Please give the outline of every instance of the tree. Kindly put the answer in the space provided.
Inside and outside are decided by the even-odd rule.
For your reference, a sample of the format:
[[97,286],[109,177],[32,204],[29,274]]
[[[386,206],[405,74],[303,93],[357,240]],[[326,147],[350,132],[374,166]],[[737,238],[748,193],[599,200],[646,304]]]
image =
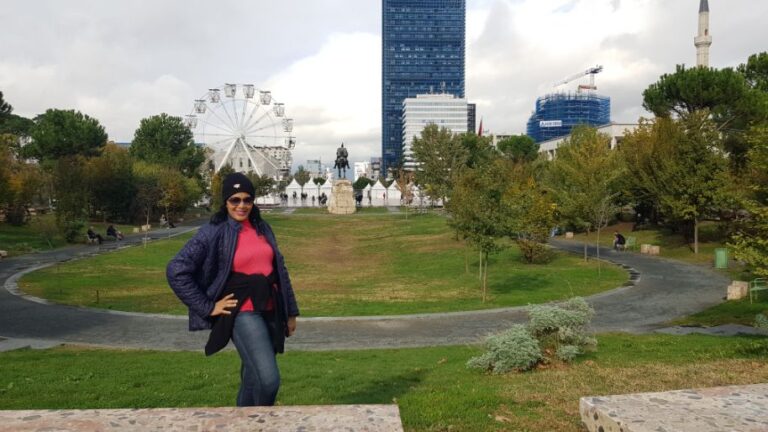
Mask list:
[[353,189],[356,190],[362,190],[366,187],[370,185],[375,184],[375,182],[371,180],[364,176],[360,176],[353,184]]
[[160,178],[162,174],[162,167],[142,161],[138,161],[133,164],[132,170],[136,189],[136,195],[133,202],[134,212],[141,215],[148,226],[154,210],[163,198],[163,194],[161,188]]
[[235,172],[234,168],[229,164],[224,165],[218,172],[213,175],[211,183],[211,206],[215,209],[219,209],[224,203],[221,196],[222,194],[223,180],[226,176]]
[[132,166],[133,161],[127,150],[112,143],[108,143],[104,148],[99,156],[92,158],[86,162],[86,175],[90,197],[91,209],[99,211],[105,220],[121,221],[126,222],[131,219],[131,205],[136,193]]
[[[618,210],[617,200],[619,196],[619,182],[625,170],[619,154],[610,149],[610,136],[599,133],[592,127],[581,126],[573,129],[572,133],[557,150],[556,158],[551,162],[547,174],[547,186],[553,191],[558,208],[562,216],[573,225],[590,231],[596,229],[598,246],[602,228],[606,226],[612,217]],[[584,247],[585,261],[587,258],[586,243]]]
[[625,178],[630,184],[630,188],[638,199],[645,199],[655,203],[662,215],[673,223],[683,227],[692,226],[693,251],[698,254],[698,224],[717,202],[723,174],[727,167],[727,160],[722,148],[722,137],[706,110],[688,116],[684,119],[658,118],[652,122],[643,122],[637,130],[626,136],[620,149],[630,174]]
[[751,56],[749,62],[735,70],[729,68],[719,69],[699,67],[688,69],[679,65],[675,73],[663,75],[657,83],[651,85],[643,93],[644,101],[643,106],[657,116],[664,117],[672,115],[684,119],[699,112],[708,111],[723,137],[722,145],[729,155],[732,167],[735,172],[743,168],[748,147],[744,135],[754,122],[768,120],[768,93],[760,89],[764,74],[764,55]]
[[56,217],[57,225],[67,242],[75,242],[87,221],[88,187],[85,172],[85,160],[83,156],[72,155],[59,158],[53,166],[53,183],[55,187],[56,209]]
[[419,165],[416,174],[416,181],[433,200],[442,200],[444,204],[453,187],[453,177],[461,167],[465,165],[469,157],[467,148],[463,146],[461,140],[457,139],[447,128],[438,128],[435,124],[430,124],[422,131],[420,135],[414,138],[412,147],[414,158]]
[[465,149],[466,157],[464,165],[470,168],[487,165],[493,159],[497,157],[498,153],[492,144],[490,136],[480,136],[471,132],[462,134],[456,135],[454,139],[458,139],[461,145]]
[[499,151],[507,158],[515,162],[531,162],[537,158],[538,154],[538,146],[534,140],[529,135],[514,135],[500,141],[497,145]]
[[506,170],[509,174],[501,181],[508,181],[508,186],[502,198],[502,206],[507,216],[505,217],[506,227],[505,231],[514,239],[521,251],[525,263],[541,263],[548,262],[551,258],[551,252],[546,246],[551,230],[556,224],[556,206],[551,196],[541,184],[534,179],[532,168],[523,164],[506,162],[510,167]]
[[716,118],[729,119],[729,112],[733,105],[747,93],[748,88],[744,77],[733,69],[727,68],[719,70],[714,68],[698,67],[688,69],[683,65],[678,65],[675,73],[662,75],[657,83],[650,85],[643,93],[643,107],[658,117],[664,117],[674,114],[680,117],[686,117],[690,114],[704,110],[709,110]]
[[305,169],[302,165],[299,165],[298,169],[294,175],[294,179],[302,186],[306,184],[311,178],[311,173]]
[[768,125],[762,125],[751,130],[748,137],[751,147],[747,169],[744,173],[746,178],[745,186],[735,191],[735,195],[742,206],[749,214],[738,226],[737,230],[730,243],[733,248],[735,257],[751,266],[755,274],[762,277],[768,277]]
[[191,178],[198,178],[200,167],[205,160],[205,152],[203,148],[195,144],[191,130],[186,126],[181,118],[162,113],[151,117],[142,119],[139,128],[136,129],[130,149],[131,155],[137,159],[152,163],[173,167],[181,171],[184,176]]
[[255,197],[253,198],[269,195],[272,191],[272,190],[276,183],[274,179],[267,175],[262,175],[260,176],[255,173],[249,173],[248,177],[251,181],[254,187]]
[[768,52],[763,52],[758,54],[754,54],[749,57],[747,63],[740,65],[737,69],[745,78],[749,87],[764,92],[768,92]]
[[479,276],[481,283],[482,302],[487,300],[487,282],[488,260],[490,255],[503,249],[504,244],[499,241],[506,233],[501,204],[501,199],[504,194],[504,186],[499,179],[505,178],[500,173],[500,166],[494,163],[487,167],[465,168],[456,175],[446,207],[450,213],[449,225],[480,252],[479,268]]
[[13,114],[9,114],[6,116],[0,116],[0,134],[12,134],[18,137],[28,137],[34,127],[35,123],[30,119]]
[[12,113],[13,107],[8,103],[4,100],[4,97],[2,91],[0,91],[0,119],[1,119],[8,116]]
[[35,119],[35,125],[31,132],[31,143],[24,147],[24,156],[34,158],[41,162],[55,161],[61,158],[75,156],[90,157],[97,156],[107,141],[107,134],[97,120],[74,110],[66,110],[50,109]]

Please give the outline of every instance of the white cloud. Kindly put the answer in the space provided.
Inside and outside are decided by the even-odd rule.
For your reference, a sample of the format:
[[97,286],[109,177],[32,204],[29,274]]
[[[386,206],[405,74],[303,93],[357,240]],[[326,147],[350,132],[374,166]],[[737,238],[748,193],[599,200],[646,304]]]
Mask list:
[[377,35],[366,33],[332,34],[316,54],[299,60],[267,80],[266,88],[271,89],[275,98],[285,103],[288,115],[295,119],[295,134],[298,140],[297,147],[294,153],[294,165],[302,164],[308,159],[332,160],[336,149],[343,140],[349,149],[351,160],[365,160],[380,152],[381,60],[381,38]]
[[[51,108],[76,108],[100,120],[113,140],[129,141],[141,118],[164,112],[177,116],[189,113],[194,99],[225,82],[250,83],[272,91],[276,99],[286,103],[288,115],[294,118],[298,144],[293,157],[297,165],[319,157],[329,161],[340,141],[348,144],[353,161],[380,155],[381,97],[381,2],[352,0],[292,1],[287,2],[222,0],[214,4],[203,0],[181,0],[114,2],[91,0],[3,0],[0,16],[5,28],[0,50],[0,89],[19,115],[33,116]],[[596,77],[599,92],[611,96],[614,121],[633,121],[643,114],[641,92],[678,63],[692,64],[696,58],[692,40],[696,32],[698,0],[467,0],[467,31],[466,96],[478,105],[478,115],[492,131],[522,133],[537,96],[553,90],[551,84],[595,64],[605,65],[605,71]],[[712,66],[735,66],[753,53],[766,50],[768,2],[751,0],[711,1]]]

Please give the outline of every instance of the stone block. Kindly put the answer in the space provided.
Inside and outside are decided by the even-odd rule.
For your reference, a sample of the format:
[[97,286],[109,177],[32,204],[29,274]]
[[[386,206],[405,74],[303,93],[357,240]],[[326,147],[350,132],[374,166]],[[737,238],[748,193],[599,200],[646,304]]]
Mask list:
[[728,286],[727,291],[727,300],[739,300],[747,297],[749,287],[749,283],[745,281],[732,281],[731,285]]
[[140,232],[140,228],[138,227],[133,227],[132,232],[134,233],[138,233]]
[[568,239],[573,239],[574,237],[574,233],[569,231],[565,233],[565,238]]
[[660,246],[655,245],[651,245],[648,252],[649,255],[660,255]]
[[0,410],[0,432],[20,431],[61,430],[84,432],[107,431],[141,431],[156,430],[179,431],[249,431],[337,431],[341,430],[383,432],[403,432],[398,406],[394,405],[334,405],[329,406],[303,406],[188,408],[128,409],[54,410]]
[[606,431],[641,432],[664,431],[687,432],[727,432],[768,431],[768,384],[751,385],[733,386],[670,391],[666,392],[633,394],[580,398],[580,407],[581,419],[590,432]]
[[151,226],[150,224],[146,224],[141,226],[141,230],[142,232],[146,232],[151,230]]
[[354,192],[352,184],[349,180],[338,180],[333,182],[333,189],[328,204],[328,212],[332,214],[351,214],[355,213],[356,209],[354,198]]
[[8,252],[4,250],[0,250],[0,259],[9,257],[8,256]]
[[640,248],[640,252],[643,254],[648,254],[651,247],[651,245],[649,244],[641,244]]

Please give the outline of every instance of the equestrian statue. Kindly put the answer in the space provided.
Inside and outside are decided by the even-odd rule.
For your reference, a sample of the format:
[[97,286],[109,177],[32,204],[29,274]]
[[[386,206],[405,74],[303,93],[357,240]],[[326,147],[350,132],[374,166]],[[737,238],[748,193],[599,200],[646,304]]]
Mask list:
[[346,148],[344,148],[344,144],[342,142],[341,147],[337,148],[335,163],[334,168],[338,169],[338,178],[340,179],[345,178],[347,168],[350,168],[348,160],[348,153]]

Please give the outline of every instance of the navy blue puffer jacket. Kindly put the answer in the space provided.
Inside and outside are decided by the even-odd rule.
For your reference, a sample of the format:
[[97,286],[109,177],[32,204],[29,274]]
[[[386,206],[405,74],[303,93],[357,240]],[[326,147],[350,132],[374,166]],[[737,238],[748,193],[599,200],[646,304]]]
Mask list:
[[[166,274],[169,285],[182,302],[189,308],[189,331],[211,329],[213,321],[211,316],[216,300],[220,297],[231,270],[239,232],[242,225],[230,217],[226,221],[218,224],[209,223],[200,228],[194,237],[190,239],[172,260],[167,265]],[[278,283],[282,295],[285,317],[299,316],[299,311],[284,260],[277,246],[274,234],[270,226],[262,219],[256,228],[258,232],[264,235],[274,251],[273,268],[277,271]]]

